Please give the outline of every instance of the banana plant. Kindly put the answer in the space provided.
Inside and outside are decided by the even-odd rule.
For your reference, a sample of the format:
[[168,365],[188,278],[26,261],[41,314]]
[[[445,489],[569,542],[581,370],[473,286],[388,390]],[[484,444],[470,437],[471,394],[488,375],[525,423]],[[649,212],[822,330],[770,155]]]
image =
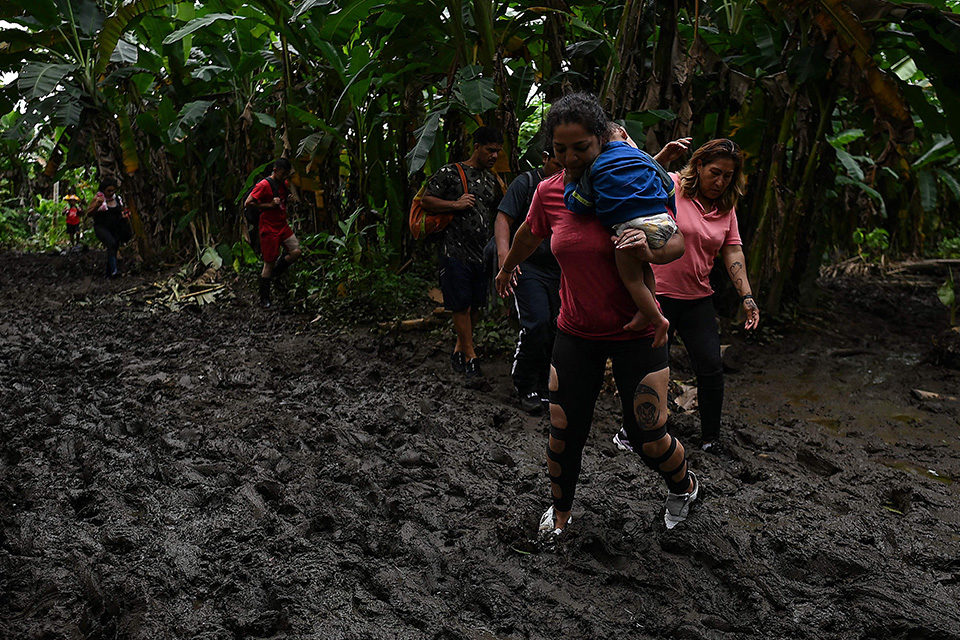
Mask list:
[[[126,173],[135,173],[140,167],[127,110],[129,104],[123,91],[114,84],[105,84],[104,73],[111,64],[121,67],[132,67],[138,59],[138,48],[132,43],[121,38],[142,16],[174,4],[158,0],[136,0],[115,8],[89,0],[42,0],[27,2],[12,0],[7,8],[13,10],[5,19],[21,29],[9,28],[0,33],[0,40],[21,38],[24,30],[37,38],[28,47],[23,41],[5,49],[9,56],[19,49],[26,60],[20,65],[17,86],[25,104],[24,113],[13,133],[32,146],[61,126],[65,134],[57,137],[64,142],[54,147],[46,164],[48,174],[53,174],[69,151],[83,150],[67,143],[90,132],[101,174],[119,175],[121,162]],[[138,205],[146,200],[135,193],[128,193],[134,230],[143,249],[147,247]],[[106,80],[117,81],[117,74],[108,74]]]

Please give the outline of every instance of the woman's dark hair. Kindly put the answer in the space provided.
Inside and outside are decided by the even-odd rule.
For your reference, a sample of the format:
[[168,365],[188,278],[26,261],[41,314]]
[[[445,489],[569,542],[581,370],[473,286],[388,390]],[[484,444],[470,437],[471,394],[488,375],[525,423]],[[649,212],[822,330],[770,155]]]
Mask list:
[[595,135],[602,141],[606,140],[608,136],[609,119],[604,111],[597,98],[591,94],[582,92],[565,95],[552,104],[545,121],[546,139],[552,141],[555,128],[562,124],[579,124],[591,134]]
[[287,158],[281,157],[275,161],[273,166],[274,170],[291,171],[292,167],[291,162]]
[[99,192],[105,192],[107,188],[112,187],[117,190],[118,186],[118,183],[116,179],[109,177],[101,180],[99,187]]
[[482,126],[475,130],[472,137],[475,146],[484,146],[490,144],[503,144],[503,136],[500,130],[494,128],[489,126]]

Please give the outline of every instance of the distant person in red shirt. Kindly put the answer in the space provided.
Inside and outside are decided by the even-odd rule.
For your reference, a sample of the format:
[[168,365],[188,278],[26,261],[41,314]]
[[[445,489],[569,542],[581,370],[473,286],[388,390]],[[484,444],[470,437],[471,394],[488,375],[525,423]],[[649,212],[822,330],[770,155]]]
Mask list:
[[66,219],[66,226],[68,234],[71,239],[71,243],[74,247],[79,244],[80,232],[80,205],[78,197],[72,194],[64,197],[64,199],[68,204],[64,211]]
[[[561,269],[560,295],[561,303],[549,381],[551,427],[546,454],[553,504],[541,517],[540,532],[549,539],[557,537],[569,523],[584,447],[587,441],[608,358],[612,359],[614,376],[622,406],[622,425],[645,464],[661,475],[668,488],[664,517],[668,529],[685,519],[700,490],[696,476],[687,469],[684,446],[666,430],[669,371],[666,345],[653,347],[654,328],[650,325],[632,331],[625,328],[638,309],[618,273],[615,252],[628,251],[640,260],[655,264],[676,260],[683,252],[683,236],[678,231],[660,249],[650,249],[643,231],[631,228],[615,239],[596,217],[573,214],[564,204],[564,172],[543,180],[538,186],[525,222],[521,225],[495,282],[501,297],[511,292],[515,268],[547,238]],[[565,96],[552,105],[546,121],[547,136],[563,169],[579,172],[586,168],[608,133],[607,119],[595,97],[578,94]]]
[[[271,176],[262,180],[256,184],[244,203],[244,207],[255,207],[261,209],[258,223],[260,244],[264,264],[261,273],[259,287],[260,303],[265,309],[272,305],[270,295],[271,281],[282,275],[300,256],[301,252],[298,240],[287,222],[287,201],[290,194],[288,179],[292,171],[292,165],[287,158],[280,158],[275,161]],[[285,250],[285,255],[281,255],[281,245]]]

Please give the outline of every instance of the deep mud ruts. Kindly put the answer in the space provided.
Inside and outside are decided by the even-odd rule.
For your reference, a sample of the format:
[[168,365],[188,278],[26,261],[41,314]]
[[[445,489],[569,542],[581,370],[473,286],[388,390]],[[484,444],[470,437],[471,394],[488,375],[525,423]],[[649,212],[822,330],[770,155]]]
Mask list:
[[[725,423],[728,454],[700,454],[696,414],[675,414],[670,428],[691,445],[691,464],[703,481],[703,502],[689,520],[668,533],[662,523],[663,484],[636,457],[615,451],[616,398],[602,397],[584,462],[572,529],[556,551],[540,551],[530,541],[548,499],[543,460],[547,422],[520,414],[510,397],[506,358],[487,361],[488,389],[467,389],[448,369],[447,344],[434,334],[343,330],[304,316],[260,311],[241,282],[235,298],[176,313],[118,294],[155,276],[99,280],[99,255],[0,257],[0,638],[125,638],[512,639],[529,638],[960,639],[960,412],[957,400],[914,400],[914,388],[960,397],[959,373],[929,364],[930,336],[945,328],[946,314],[926,292],[873,283],[833,282],[816,308],[791,327],[771,327],[747,343],[724,322],[730,367]],[[677,348],[673,378],[691,377]]]

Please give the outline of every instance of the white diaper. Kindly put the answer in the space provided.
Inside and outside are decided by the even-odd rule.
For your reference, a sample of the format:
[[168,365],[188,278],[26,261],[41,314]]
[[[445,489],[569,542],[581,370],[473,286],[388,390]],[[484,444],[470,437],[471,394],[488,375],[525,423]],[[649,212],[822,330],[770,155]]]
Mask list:
[[660,214],[636,218],[613,226],[613,231],[618,237],[628,229],[640,229],[645,233],[648,246],[653,249],[659,249],[670,239],[677,230],[677,226],[671,215],[665,212]]

